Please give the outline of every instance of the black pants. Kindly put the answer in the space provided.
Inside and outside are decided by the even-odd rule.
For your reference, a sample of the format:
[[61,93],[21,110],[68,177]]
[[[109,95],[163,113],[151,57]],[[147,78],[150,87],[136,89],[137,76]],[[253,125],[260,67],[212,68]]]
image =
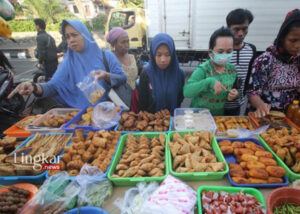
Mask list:
[[58,60],[56,59],[54,60],[45,62],[43,65],[45,70],[45,80],[48,81],[50,80],[57,69],[58,64]]

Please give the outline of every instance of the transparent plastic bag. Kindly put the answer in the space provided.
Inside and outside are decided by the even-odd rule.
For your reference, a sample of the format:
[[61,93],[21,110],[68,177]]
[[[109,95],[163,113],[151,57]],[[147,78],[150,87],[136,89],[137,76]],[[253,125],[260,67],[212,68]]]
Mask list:
[[80,187],[75,181],[69,182],[69,176],[67,172],[63,171],[48,178],[40,188],[39,190],[30,201],[28,201],[22,209],[17,213],[22,214],[29,214],[33,213],[46,214],[53,214],[60,213],[66,210],[68,206],[80,192]]
[[92,122],[94,127],[103,128],[109,128],[114,126],[117,125],[118,121],[120,120],[120,116],[117,108],[114,103],[107,101],[106,102],[102,102],[96,105],[93,110],[92,115]]
[[90,74],[94,72],[92,71],[89,75],[84,78],[82,82],[77,83],[77,87],[82,91],[91,104],[95,104],[101,99],[105,92],[105,90],[99,83],[99,82]]
[[14,8],[11,3],[7,0],[3,0],[1,1],[0,2],[0,16],[6,20],[7,21],[14,19],[15,15],[15,11]]
[[83,164],[85,165],[81,168],[80,174],[76,177],[76,181],[79,185],[81,189],[80,194],[79,192],[77,206],[91,206],[102,207],[102,206],[107,199],[112,195],[112,185],[110,181],[101,175],[103,175],[103,173],[98,167],[92,166],[88,166],[87,164]]
[[150,195],[159,187],[159,183],[153,182],[149,183],[149,184],[142,182],[143,183],[138,183],[136,187],[131,188],[126,191],[125,194],[124,198],[119,198],[113,203],[121,210],[121,214],[140,214],[144,213],[142,211],[144,204]]
[[237,129],[238,133],[238,137],[241,138],[253,138],[251,137],[255,138],[258,135],[266,131],[269,127],[269,125],[264,125],[266,126],[263,126],[254,130],[249,130],[244,128],[238,127]]

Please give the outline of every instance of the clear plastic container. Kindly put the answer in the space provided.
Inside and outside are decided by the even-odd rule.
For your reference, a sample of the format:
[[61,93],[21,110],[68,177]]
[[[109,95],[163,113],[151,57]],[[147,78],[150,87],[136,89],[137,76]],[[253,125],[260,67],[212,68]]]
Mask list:
[[176,108],[174,114],[174,124],[175,130],[186,130],[190,129],[197,130],[206,130],[211,131],[215,133],[217,128],[214,120],[209,110],[205,108]]

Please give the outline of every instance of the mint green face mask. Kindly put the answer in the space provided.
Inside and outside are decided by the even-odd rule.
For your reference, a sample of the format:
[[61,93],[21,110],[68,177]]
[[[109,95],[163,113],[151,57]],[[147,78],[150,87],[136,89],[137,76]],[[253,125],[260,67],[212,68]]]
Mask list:
[[233,52],[227,54],[223,54],[217,53],[215,51],[211,51],[214,53],[214,57],[213,58],[210,54],[209,56],[211,60],[215,63],[220,66],[225,66],[230,60],[233,54]]

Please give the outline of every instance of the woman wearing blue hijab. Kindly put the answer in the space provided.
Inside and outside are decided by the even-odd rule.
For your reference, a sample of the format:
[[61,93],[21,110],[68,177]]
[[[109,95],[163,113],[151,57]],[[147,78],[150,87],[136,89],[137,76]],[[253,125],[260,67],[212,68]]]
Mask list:
[[179,66],[178,61],[175,50],[175,45],[173,40],[168,34],[160,33],[155,36],[152,40],[150,48],[150,59],[149,64],[142,73],[140,77],[140,81],[138,89],[139,97],[139,110],[144,110],[153,113],[165,109],[167,109],[173,114],[175,108],[179,107],[183,99],[183,88],[185,75],[183,70]]
[[98,46],[96,42],[84,24],[77,20],[64,20],[62,24],[63,32],[68,44],[68,48],[63,61],[62,61],[52,79],[46,83],[36,84],[28,82],[22,83],[16,87],[16,88],[8,97],[12,97],[15,93],[19,93],[23,95],[28,95],[32,93],[39,97],[53,97],[60,103],[66,106],[78,108],[83,108],[89,105],[91,105],[80,89],[75,85],[80,82],[94,70],[98,81],[106,91],[99,103],[108,99],[107,95],[111,87],[117,86],[126,82],[126,76],[122,69],[122,68],[114,54],[109,51],[104,51],[110,68],[110,73],[105,72],[105,67],[103,63],[103,56],[102,51]]

